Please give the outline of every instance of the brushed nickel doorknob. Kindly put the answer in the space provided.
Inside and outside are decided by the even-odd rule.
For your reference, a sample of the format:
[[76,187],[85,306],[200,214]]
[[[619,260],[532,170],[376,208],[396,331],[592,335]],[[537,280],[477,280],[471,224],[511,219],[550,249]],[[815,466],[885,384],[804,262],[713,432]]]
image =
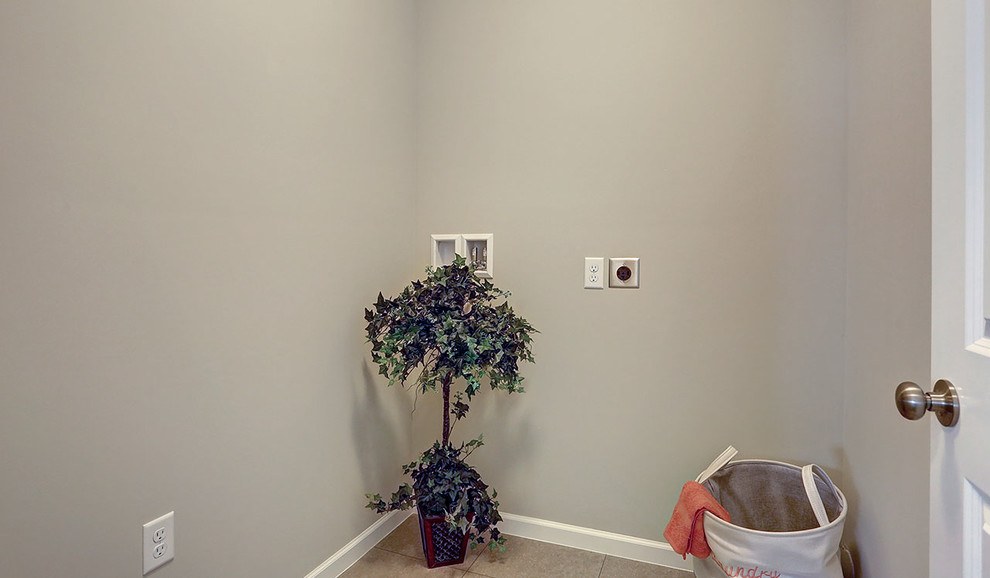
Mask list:
[[898,385],[895,392],[895,400],[897,408],[901,415],[910,420],[917,420],[923,417],[927,411],[932,411],[943,426],[952,427],[958,423],[960,410],[959,398],[955,388],[948,380],[940,379],[935,384],[933,391],[929,393],[924,392],[921,387],[912,382],[904,382]]

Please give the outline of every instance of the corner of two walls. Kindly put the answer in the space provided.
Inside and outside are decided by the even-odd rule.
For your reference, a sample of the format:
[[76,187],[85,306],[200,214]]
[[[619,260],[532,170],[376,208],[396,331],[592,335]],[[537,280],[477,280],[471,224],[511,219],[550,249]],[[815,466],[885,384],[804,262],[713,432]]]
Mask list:
[[413,61],[414,5],[406,1],[242,4],[209,0],[193,4],[62,3],[56,8],[26,0],[0,5],[0,123],[4,128],[0,169],[0,382],[1,576],[137,576],[141,568],[140,525],[174,509],[177,556],[155,576],[303,576],[374,521],[374,514],[363,508],[363,493],[390,489],[410,451],[410,399],[386,395],[361,361],[365,356],[362,312],[380,290],[406,277],[413,258]]
[[926,0],[910,0],[894,4],[880,0],[856,0],[848,3],[848,145],[847,300],[845,380],[843,489],[851,504],[845,539],[854,545],[859,576],[913,576],[928,575],[928,507],[906,508],[905,504],[929,503],[929,423],[907,422],[895,411],[892,397],[895,386],[902,381],[926,382],[930,376],[931,294],[931,4]]
[[[436,436],[429,402],[410,420],[410,397],[376,383],[361,336],[361,308],[421,273],[430,232],[495,232],[498,261],[495,283],[514,292],[512,304],[540,330],[523,395],[480,398],[457,436],[487,435],[476,463],[511,512],[657,540],[680,487],[730,442],[749,455],[841,466],[842,337],[845,302],[843,70],[841,6],[768,2],[757,5],[623,2],[352,2],[298,9],[201,3],[196,8],[108,5],[52,12],[28,1],[0,7],[0,81],[9,91],[0,111],[12,146],[0,158],[0,227],[3,396],[0,423],[5,456],[18,466],[0,470],[6,508],[0,575],[132,574],[141,561],[134,537],[140,524],[173,508],[183,550],[161,575],[302,575],[375,520],[359,506],[364,491],[391,491],[401,463]],[[641,256],[642,289],[587,291],[580,287],[585,256]],[[147,431],[169,436],[150,452]],[[245,543],[267,545],[237,558]]]
[[[562,1],[478,3],[434,0],[419,3],[417,169],[420,259],[424,264],[429,233],[495,233],[497,286],[512,291],[512,306],[542,332],[534,340],[535,365],[525,366],[527,394],[481,396],[455,434],[459,440],[485,433],[486,446],[474,454],[475,466],[499,492],[503,511],[658,541],[681,487],[730,443],[746,456],[819,463],[833,470],[841,466],[845,241],[844,6],[840,3],[579,2]],[[583,257],[641,257],[641,289],[583,290]],[[435,440],[439,413],[422,399],[415,423],[417,447]]]

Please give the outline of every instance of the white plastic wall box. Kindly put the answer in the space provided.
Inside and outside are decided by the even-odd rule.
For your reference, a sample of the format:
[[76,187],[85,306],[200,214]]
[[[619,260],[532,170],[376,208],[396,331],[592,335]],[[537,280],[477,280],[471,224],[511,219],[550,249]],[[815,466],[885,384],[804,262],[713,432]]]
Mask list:
[[492,279],[494,272],[494,246],[493,241],[494,235],[490,233],[482,234],[431,234],[431,263],[435,267],[446,265],[453,263],[455,254],[463,256],[474,269],[477,276],[481,278]]

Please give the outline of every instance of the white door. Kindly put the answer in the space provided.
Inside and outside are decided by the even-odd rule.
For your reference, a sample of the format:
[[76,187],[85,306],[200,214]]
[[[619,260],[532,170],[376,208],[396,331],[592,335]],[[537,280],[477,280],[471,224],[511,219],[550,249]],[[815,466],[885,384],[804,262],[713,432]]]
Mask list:
[[987,37],[984,12],[987,0],[932,0],[933,243],[932,362],[933,382],[944,378],[956,386],[962,404],[958,422],[953,428],[944,427],[930,414],[931,430],[930,578],[990,578],[990,337],[985,289],[990,289],[984,258],[990,220],[985,218],[985,179],[989,147],[985,120],[987,107]]

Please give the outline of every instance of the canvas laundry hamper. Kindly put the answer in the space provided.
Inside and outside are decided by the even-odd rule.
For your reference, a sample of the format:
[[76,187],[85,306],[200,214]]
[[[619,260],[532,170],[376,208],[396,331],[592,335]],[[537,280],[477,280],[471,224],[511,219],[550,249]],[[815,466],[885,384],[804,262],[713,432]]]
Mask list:
[[704,512],[704,533],[712,554],[706,559],[694,558],[694,572],[700,578],[841,578],[840,541],[847,510],[846,499],[821,468],[815,465],[801,467],[786,463],[763,460],[742,460],[729,463],[719,468],[707,470],[697,479],[730,514],[731,524],[708,512]]

